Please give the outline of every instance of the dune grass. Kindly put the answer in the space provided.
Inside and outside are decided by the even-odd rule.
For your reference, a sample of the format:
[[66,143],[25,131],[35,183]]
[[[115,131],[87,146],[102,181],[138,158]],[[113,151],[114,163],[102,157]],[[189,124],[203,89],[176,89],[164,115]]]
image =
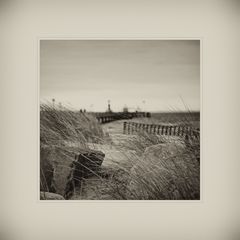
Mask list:
[[[107,195],[108,199],[125,200],[196,200],[200,199],[200,139],[196,138],[186,140],[180,137],[175,137],[159,136],[142,131],[130,138],[121,145],[116,146],[120,151],[125,152],[130,151],[135,154],[135,158],[130,158],[126,161],[122,162],[116,162],[115,168],[107,170],[105,171],[111,171],[110,178],[106,179],[103,186],[94,190],[101,192],[98,196]],[[189,125],[190,120],[188,120],[184,124]],[[180,125],[184,125],[182,121]]]
[[[50,103],[42,103],[40,106],[40,173],[40,189],[44,189],[46,191],[53,191],[57,188],[51,187],[47,182],[53,176],[58,179],[58,190],[60,188],[59,184],[66,182],[66,178],[70,171],[71,164],[75,157],[75,154],[84,150],[89,150],[89,143],[103,143],[105,136],[101,127],[98,123],[95,117],[91,114],[79,112],[63,106],[60,107],[54,106]],[[64,190],[64,183],[62,187]]]
[[65,145],[68,143],[78,143],[80,147],[87,148],[86,143],[90,142],[97,143],[101,143],[104,137],[104,134],[102,129],[93,115],[87,113],[83,113],[72,110],[66,107],[61,106],[61,108],[55,107],[48,103],[42,103],[40,106],[40,144],[51,146],[58,145],[56,146]]
[[[126,155],[126,161],[122,161],[115,162],[113,166],[105,167],[99,172],[95,173],[96,178],[93,185],[95,199],[128,200],[150,200],[199,199],[200,195],[200,143],[199,139],[190,139],[186,142],[183,138],[177,137],[168,137],[149,134],[143,131],[129,138],[124,143],[113,146],[124,154],[130,151],[135,157],[130,157]],[[57,108],[49,104],[41,104],[40,121],[40,140],[41,148],[45,147],[63,150],[67,160],[72,155],[71,144],[80,149],[89,149],[89,143],[108,144],[106,135],[93,115],[86,113],[77,112],[66,107]],[[190,119],[186,119],[185,124],[189,126]],[[89,184],[81,184],[86,188],[91,187]],[[154,121],[155,124],[157,120],[147,119],[143,121]],[[83,179],[83,183],[88,183],[89,179]],[[85,196],[79,196],[80,200]]]

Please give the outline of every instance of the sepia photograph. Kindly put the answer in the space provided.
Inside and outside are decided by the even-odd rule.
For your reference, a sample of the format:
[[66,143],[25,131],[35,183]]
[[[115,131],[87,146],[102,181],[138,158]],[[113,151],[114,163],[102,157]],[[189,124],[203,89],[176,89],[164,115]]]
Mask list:
[[111,1],[107,0],[75,1],[12,1],[2,0],[0,4],[1,48],[1,125],[1,169],[0,240],[147,240],[240,240],[239,177],[240,162],[238,133],[239,127],[239,46],[240,0],[194,1]]
[[118,39],[111,40],[97,39],[40,39],[39,44],[39,62],[40,66],[39,87],[40,148],[39,173],[39,195],[41,200],[200,200],[200,168],[201,164],[200,149],[200,121],[201,99],[200,91],[201,81],[201,41],[197,39]]

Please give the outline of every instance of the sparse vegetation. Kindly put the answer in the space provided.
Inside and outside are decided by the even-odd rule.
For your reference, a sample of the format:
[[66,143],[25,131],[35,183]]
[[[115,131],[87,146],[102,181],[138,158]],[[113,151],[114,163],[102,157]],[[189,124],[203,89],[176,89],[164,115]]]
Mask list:
[[104,134],[101,127],[97,122],[95,118],[92,114],[77,112],[66,107],[61,106],[61,108],[55,107],[48,103],[40,105],[40,141],[41,145],[45,145],[52,146],[66,145],[72,143],[78,143],[79,147],[88,148],[86,143],[90,142],[97,143],[101,143],[104,137]]
[[129,199],[136,200],[161,200],[188,199],[188,200],[200,198],[200,166],[199,159],[200,149],[199,140],[189,142],[185,143],[184,139],[176,138],[159,137],[144,133],[133,138],[124,145],[126,146],[121,146],[121,151],[127,151],[127,149],[133,151],[136,155],[134,159],[129,158],[128,161],[122,162],[118,162],[112,172],[111,178],[105,180],[104,185],[99,189],[111,199],[125,200]]
[[[40,170],[41,174],[40,185],[42,190],[49,191],[55,191],[56,189],[53,182],[50,186],[48,177],[53,177],[53,175],[58,178],[58,185],[65,183],[70,172],[71,163],[74,159],[75,154],[82,150],[86,150],[89,149],[89,143],[101,143],[105,138],[102,128],[97,122],[94,116],[90,114],[78,112],[64,106],[56,107],[49,103],[45,103],[40,105]],[[63,193],[65,186],[63,185],[58,188],[58,190],[62,188],[61,193]]]
[[[111,147],[119,151],[125,156],[123,161],[112,160],[111,165],[103,166],[100,172],[96,172],[92,178],[87,179],[83,179],[79,189],[77,189],[72,199],[108,199],[125,200],[129,199],[136,200],[147,200],[156,199],[160,200],[171,199],[200,199],[200,143],[199,139],[188,139],[186,142],[183,138],[177,137],[167,137],[150,134],[142,132],[127,138],[122,142],[118,144],[111,143]],[[77,112],[65,107],[58,108],[54,107],[49,104],[42,104],[40,115],[40,138],[41,148],[47,146],[51,148],[63,149],[66,154],[66,163],[72,152],[72,147],[79,149],[90,149],[96,145],[101,147],[110,144],[106,135],[101,126],[91,114]],[[185,119],[185,125],[191,123],[192,119]],[[196,122],[200,120],[195,119],[193,125],[196,126]],[[160,121],[162,120],[153,119],[147,121]],[[176,119],[169,122],[175,122],[178,115],[174,115]],[[91,196],[86,195],[91,190]],[[182,125],[183,119],[180,120]]]

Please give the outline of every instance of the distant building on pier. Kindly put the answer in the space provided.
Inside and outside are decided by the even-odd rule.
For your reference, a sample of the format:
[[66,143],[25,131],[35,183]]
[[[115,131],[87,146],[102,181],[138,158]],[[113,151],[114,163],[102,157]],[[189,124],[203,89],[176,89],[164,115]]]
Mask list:
[[128,108],[127,105],[124,105],[123,110],[123,112],[126,112],[124,113],[128,112]]
[[110,102],[110,100],[108,100],[108,107],[107,112],[111,113],[112,112]]

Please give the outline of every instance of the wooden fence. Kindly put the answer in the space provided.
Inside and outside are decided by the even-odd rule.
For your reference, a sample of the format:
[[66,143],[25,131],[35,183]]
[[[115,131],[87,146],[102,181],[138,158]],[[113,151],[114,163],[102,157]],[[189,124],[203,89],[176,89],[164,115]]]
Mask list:
[[178,136],[186,138],[190,138],[199,139],[200,137],[200,130],[198,129],[194,129],[190,126],[184,125],[162,125],[150,124],[131,122],[124,122],[123,125],[123,133],[126,134],[134,134],[140,132],[145,132],[149,134],[163,135],[172,136]]

